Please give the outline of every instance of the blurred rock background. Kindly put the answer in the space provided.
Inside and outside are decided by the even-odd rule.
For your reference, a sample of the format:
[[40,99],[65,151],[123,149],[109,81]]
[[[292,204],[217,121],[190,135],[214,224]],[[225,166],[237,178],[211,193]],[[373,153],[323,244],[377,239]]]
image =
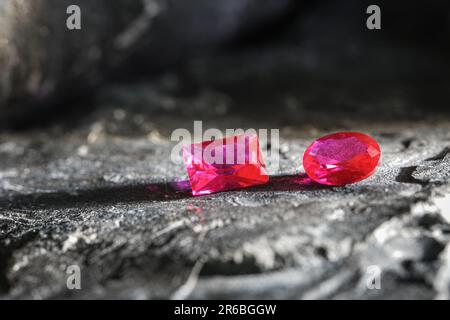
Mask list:
[[[440,0],[424,1],[252,0],[72,0],[0,0],[0,299],[105,298],[147,299],[156,298],[425,299],[450,298],[450,124],[449,1]],[[178,128],[193,130],[193,120],[203,120],[203,128],[280,128],[280,165],[267,185],[200,197],[190,196],[185,167],[170,160],[172,148],[171,133]],[[320,136],[338,130],[363,131],[373,136],[382,146],[383,160],[375,175],[357,184],[336,188],[315,185],[302,174],[301,156],[309,143]],[[366,29],[366,8],[370,3],[381,6],[382,30],[370,31]],[[66,30],[67,5],[78,4],[82,10],[82,31]],[[67,271],[69,265],[78,265],[82,273],[82,290],[67,290]],[[367,288],[367,269],[375,265],[382,269],[381,290]],[[266,141],[261,145],[270,149],[272,145]]]
[[[56,0],[20,1],[1,0],[1,48],[0,55],[2,80],[1,85],[2,119],[4,124],[10,116],[19,122],[44,110],[48,113],[56,104],[60,104],[59,108],[67,108],[66,103],[92,93],[93,89],[111,79],[128,82],[132,77],[141,76],[151,77],[158,72],[164,71],[184,61],[197,51],[208,51],[259,31],[267,30],[295,9],[296,5],[293,0],[269,1],[262,2],[251,0],[214,1],[200,0],[188,5],[184,2],[167,0],[98,1],[60,1]],[[71,31],[66,28],[66,8],[75,3],[82,9],[82,31]]]
[[[342,3],[338,1],[278,0],[261,1],[255,0],[199,0],[189,4],[170,0],[95,1],[43,0],[30,1],[18,0],[0,0],[0,123],[3,128],[20,127],[52,121],[60,115],[66,115],[75,101],[92,97],[98,88],[109,82],[131,82],[144,78],[149,79],[165,72],[180,73],[191,62],[203,58],[215,61],[218,56],[236,56],[237,52],[247,52],[237,59],[245,68],[246,62],[265,57],[258,69],[269,68],[283,64],[296,69],[294,82],[325,73],[329,77],[351,78],[356,73],[356,77],[364,78],[368,86],[394,78],[413,77],[422,82],[427,76],[436,79],[446,76],[443,68],[448,68],[449,36],[449,3],[442,0],[429,1],[426,5],[419,1],[377,1],[382,8],[382,31],[370,31],[365,28],[366,9],[370,2],[353,0]],[[66,9],[71,4],[78,4],[82,11],[82,31],[69,31],[66,27]],[[227,62],[222,60],[223,72],[227,72]],[[262,78],[257,72],[253,72],[256,82]],[[288,82],[291,75],[277,76]]]

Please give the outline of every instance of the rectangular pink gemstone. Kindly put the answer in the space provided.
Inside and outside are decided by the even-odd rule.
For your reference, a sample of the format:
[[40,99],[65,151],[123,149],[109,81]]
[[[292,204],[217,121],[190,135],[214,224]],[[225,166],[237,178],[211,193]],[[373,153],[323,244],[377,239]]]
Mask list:
[[262,159],[258,138],[256,134],[252,135],[247,135],[234,136],[216,140],[196,143],[183,147],[183,157],[188,173],[193,195],[204,195],[227,190],[238,189],[266,183],[270,180]]

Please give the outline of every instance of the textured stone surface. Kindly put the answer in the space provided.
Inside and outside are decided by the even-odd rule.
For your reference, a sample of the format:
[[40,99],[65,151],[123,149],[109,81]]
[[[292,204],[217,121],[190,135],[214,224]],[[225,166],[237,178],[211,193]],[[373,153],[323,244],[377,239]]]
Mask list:
[[[322,17],[335,10],[317,10],[311,21],[306,21],[302,40],[291,45],[265,46],[190,61],[181,71],[166,73],[151,81],[107,86],[97,91],[93,100],[75,103],[75,113],[67,115],[50,127],[20,132],[1,132],[0,137],[0,298],[335,298],[385,299],[390,298],[450,298],[450,199],[450,125],[448,87],[449,63],[442,51],[434,50],[430,45],[415,47],[401,43],[365,46],[351,37],[345,27],[330,35]],[[169,140],[173,129],[180,128],[193,129],[193,120],[204,120],[203,128],[280,128],[280,169],[273,173],[270,185],[194,198],[183,187],[187,178],[184,165],[167,162],[174,143]],[[383,151],[382,165],[374,175],[358,184],[342,187],[320,187],[299,174],[303,151],[316,138],[337,130],[363,131],[377,139]],[[72,292],[66,288],[67,265],[79,264],[82,274],[82,290]],[[381,290],[367,290],[366,270],[374,264],[382,269]]]
[[[318,100],[323,86],[288,85],[281,95],[267,89],[265,82],[257,84],[260,98],[251,100],[226,84],[225,74],[215,73],[215,62],[208,65],[210,74],[191,73],[187,81],[173,74],[161,77],[153,82],[109,87],[98,93],[95,111],[50,128],[20,133],[4,133],[0,135],[0,256],[0,290],[2,298],[383,298],[432,298],[449,296],[448,241],[450,236],[449,213],[450,124],[446,114],[433,114],[408,103],[410,96],[402,94],[415,86],[401,82],[407,89],[397,96],[390,83],[362,96],[347,95],[346,86],[328,87],[328,96],[346,95],[352,112],[341,110],[329,121],[330,113],[302,108]],[[191,130],[195,119],[204,119],[204,127],[235,128],[280,128],[280,170],[273,174],[270,185],[200,197],[192,197],[180,182],[187,179],[184,165],[167,162],[174,142],[169,141],[171,130],[182,127]],[[372,177],[360,183],[343,187],[327,187],[316,185],[300,174],[302,153],[312,140],[331,131],[352,129],[369,133],[380,142],[383,152],[382,165]],[[69,291],[66,287],[66,267],[73,264],[80,265],[82,273],[82,291]],[[366,268],[377,264],[382,270],[382,290],[366,290]],[[178,93],[185,82],[198,84],[198,88],[187,95]],[[241,111],[244,104],[249,108],[258,108],[260,117]],[[247,72],[237,63],[236,70],[228,69],[228,76]],[[203,75],[216,87],[201,85]],[[252,71],[259,64],[256,58],[253,65],[246,64]],[[284,112],[272,113],[274,104]],[[334,110],[337,102],[329,102],[330,110]],[[233,83],[239,83],[239,76],[233,75]],[[236,61],[246,61],[240,55]]]

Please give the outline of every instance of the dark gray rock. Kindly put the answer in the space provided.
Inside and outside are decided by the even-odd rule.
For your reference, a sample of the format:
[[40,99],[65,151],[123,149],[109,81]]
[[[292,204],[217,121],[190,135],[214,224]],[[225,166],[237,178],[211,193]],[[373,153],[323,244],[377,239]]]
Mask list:
[[[0,298],[273,298],[338,299],[449,298],[450,284],[448,245],[450,238],[449,169],[450,125],[448,111],[448,79],[449,66],[440,53],[426,48],[413,49],[409,47],[363,52],[351,67],[338,63],[325,53],[316,62],[307,59],[310,46],[302,47],[262,47],[192,60],[181,73],[166,73],[150,81],[109,85],[98,91],[89,105],[93,112],[67,116],[51,127],[0,135]],[[193,130],[193,120],[203,120],[203,128],[280,128],[280,167],[271,169],[271,182],[264,186],[193,198],[189,193],[184,166],[169,161],[174,142],[169,139],[176,128]],[[369,133],[381,143],[383,162],[374,175],[361,183],[337,188],[315,185],[302,175],[301,156],[308,144],[317,137],[337,130],[354,130]],[[68,290],[66,269],[71,265],[81,266],[82,290]],[[372,267],[381,269],[380,289],[370,289],[366,284]]]
[[[410,1],[407,6],[389,1],[378,1],[383,11],[383,29],[379,32],[369,32],[364,27],[369,1],[352,0],[343,4],[339,1],[314,1],[272,0],[263,2],[255,0],[201,0],[188,4],[174,0],[91,1],[45,0],[28,1],[16,0],[0,0],[0,128],[20,128],[51,123],[58,120],[69,111],[76,113],[89,113],[93,107],[89,102],[77,103],[80,99],[92,97],[95,90],[107,80],[126,82],[135,77],[152,77],[161,72],[172,71],[174,66],[194,65],[201,74],[201,66],[196,65],[195,58],[209,56],[213,61],[218,54],[231,48],[240,49],[260,45],[258,54],[252,58],[260,59],[260,63],[270,65],[274,59],[289,66],[285,79],[298,72],[304,72],[304,80],[312,70],[319,77],[324,73],[336,75],[336,66],[345,66],[353,71],[362,70],[361,74],[355,74],[357,86],[367,76],[364,68],[368,65],[374,69],[371,76],[379,81],[392,79],[382,74],[386,71],[392,72],[392,50],[396,56],[395,72],[397,77],[410,77],[421,83],[427,83],[426,79],[445,80],[448,68],[449,3],[443,0],[433,0],[425,7],[421,1]],[[65,27],[67,18],[66,9],[69,4],[78,4],[82,10],[82,30],[70,31]],[[447,102],[433,97],[432,108],[446,109]],[[424,99],[421,90],[414,90],[414,103]],[[284,52],[266,54],[266,49],[282,47]],[[258,72],[271,72],[267,67],[258,65]],[[431,57],[421,56],[425,52],[441,52]],[[251,71],[245,64],[239,64],[242,72]],[[438,85],[434,89],[440,93],[446,89]],[[309,86],[314,76],[301,85]]]
[[[184,81],[171,74],[153,82],[107,88],[97,97],[97,111],[72,123],[70,127],[60,126],[28,133],[0,134],[0,255],[0,291],[3,298],[341,298],[432,298],[448,295],[448,262],[445,256],[450,235],[444,198],[448,197],[448,156],[442,154],[450,142],[450,125],[445,115],[428,122],[412,120],[397,122],[391,120],[391,101],[383,95],[386,111],[361,109],[362,113],[376,112],[369,124],[357,114],[335,113],[333,126],[326,116],[286,104],[286,113],[273,113],[269,121],[236,110],[237,106],[250,102],[237,94],[205,88],[188,96],[179,96],[171,93],[174,84],[181,87]],[[169,162],[172,145],[170,134],[176,128],[192,129],[193,121],[202,115],[205,127],[280,128],[281,148],[280,169],[272,172],[271,182],[266,186],[192,198],[184,182],[186,175],[183,165]],[[374,176],[358,184],[337,188],[317,186],[299,175],[301,154],[312,139],[328,132],[343,129],[359,130],[373,135],[382,144],[383,163]],[[290,101],[308,97],[307,93],[291,91],[283,99],[260,84],[266,103],[283,106],[288,96]],[[66,288],[66,267],[79,264],[82,274],[82,291],[72,291]],[[381,290],[371,290],[366,287],[367,268],[376,265],[382,269]],[[271,109],[257,99],[247,108],[270,114]],[[424,120],[431,115],[422,113]]]

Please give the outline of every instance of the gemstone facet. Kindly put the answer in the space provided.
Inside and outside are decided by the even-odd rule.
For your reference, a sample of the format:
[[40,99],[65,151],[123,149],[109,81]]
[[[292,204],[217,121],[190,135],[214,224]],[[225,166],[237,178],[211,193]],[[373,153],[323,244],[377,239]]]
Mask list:
[[266,183],[270,181],[261,154],[257,135],[246,134],[244,135],[228,137],[221,139],[196,143],[183,147],[183,157],[188,173],[193,195],[204,195],[227,190],[238,189]]
[[354,183],[367,178],[374,173],[381,158],[381,149],[377,142],[372,138],[365,134],[354,132],[340,132],[325,136],[316,140],[306,150],[303,157],[303,165],[307,175],[313,180],[321,184],[336,186]]

